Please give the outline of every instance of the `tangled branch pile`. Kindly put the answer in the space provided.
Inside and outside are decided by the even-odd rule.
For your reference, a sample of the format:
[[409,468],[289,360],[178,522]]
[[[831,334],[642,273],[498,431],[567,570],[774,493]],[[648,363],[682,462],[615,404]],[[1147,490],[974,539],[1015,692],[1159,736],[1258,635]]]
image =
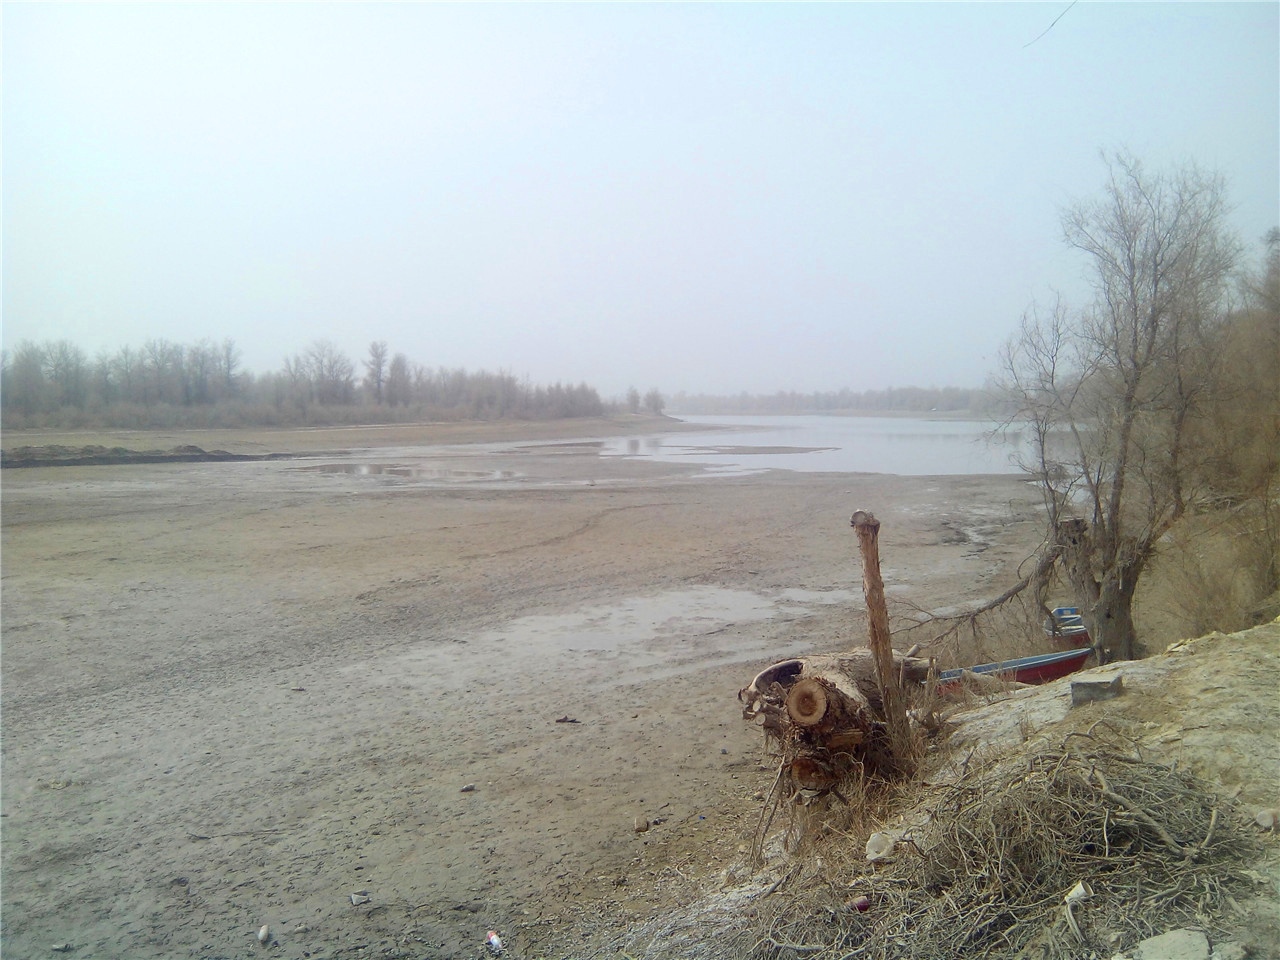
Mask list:
[[[762,900],[756,929],[735,937],[738,955],[759,958],[965,958],[977,956],[1075,957],[1095,951],[1106,957],[1156,933],[1185,924],[1213,930],[1231,901],[1230,891],[1251,885],[1243,869],[1261,853],[1259,843],[1239,827],[1234,812],[1185,773],[1143,760],[1133,749],[1086,734],[1074,734],[1061,744],[982,763],[967,761],[949,786],[932,788],[903,818],[911,825],[888,862],[869,865],[847,835],[817,837],[789,897]],[[1092,894],[1067,904],[1065,896],[1084,880]]]

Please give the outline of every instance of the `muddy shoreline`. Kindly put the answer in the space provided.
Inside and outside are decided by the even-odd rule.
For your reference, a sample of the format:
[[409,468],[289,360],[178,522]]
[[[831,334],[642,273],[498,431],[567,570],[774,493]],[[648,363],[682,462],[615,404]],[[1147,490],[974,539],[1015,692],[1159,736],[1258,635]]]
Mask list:
[[[6,472],[3,490],[4,949],[16,956],[43,955],[56,943],[91,957],[250,956],[262,924],[272,927],[272,957],[476,957],[487,929],[499,929],[513,956],[570,956],[582,941],[667,909],[738,857],[769,784],[757,732],[741,721],[735,691],[763,665],[782,655],[844,647],[862,637],[860,571],[847,519],[853,508],[871,508],[882,520],[883,571],[893,603],[931,609],[998,593],[1039,541],[1038,513],[1019,477],[905,477],[777,472],[709,479],[696,467],[603,456],[582,423],[524,436],[450,429],[427,451],[392,437],[315,430],[308,460],[42,467]],[[322,472],[355,461],[403,465],[401,473]],[[215,446],[236,452],[279,439],[244,436]],[[655,825],[636,834],[637,816]]]
[[[154,450],[140,451],[91,445],[79,448],[70,448],[54,445],[41,447],[18,447],[11,453],[0,450],[0,469],[48,467],[127,465],[169,463],[249,462],[293,459],[297,455],[292,453],[248,454],[234,454],[221,450],[207,451],[193,445],[179,447],[166,451]],[[333,456],[343,455],[347,451],[332,451]]]

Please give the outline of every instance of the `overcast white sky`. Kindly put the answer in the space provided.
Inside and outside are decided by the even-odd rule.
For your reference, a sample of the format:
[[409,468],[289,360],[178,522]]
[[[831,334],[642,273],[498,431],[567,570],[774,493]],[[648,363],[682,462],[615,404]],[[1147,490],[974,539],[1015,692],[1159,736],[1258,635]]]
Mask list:
[[1280,221],[1280,4],[1076,4],[1044,37],[1027,46],[1068,4],[651,5],[309,4],[5,4],[3,10],[3,342],[70,338],[92,354],[150,340],[236,339],[248,369],[266,373],[317,338],[331,339],[358,362],[374,338],[426,365],[510,370],[535,382],[588,381],[610,397],[628,388],[722,392],[980,384],[1026,305],[1058,288],[1080,299],[1082,263],[1060,244],[1059,209],[1074,198],[1096,194],[1105,177],[1098,150],[1126,147],[1155,168],[1193,159],[1228,176],[1236,227],[1256,256],[1261,235]]

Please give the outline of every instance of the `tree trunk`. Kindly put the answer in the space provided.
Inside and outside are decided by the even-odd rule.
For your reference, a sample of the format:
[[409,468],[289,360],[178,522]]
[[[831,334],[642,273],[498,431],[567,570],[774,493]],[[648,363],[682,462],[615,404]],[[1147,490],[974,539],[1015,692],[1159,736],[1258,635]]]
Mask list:
[[1061,551],[1062,560],[1068,582],[1074,594],[1073,604],[1088,612],[1087,625],[1096,641],[1098,637],[1095,611],[1100,598],[1100,585],[1094,575],[1091,562],[1093,549],[1087,522],[1079,519],[1070,519],[1059,522],[1056,531],[1056,542]]
[[1101,584],[1097,599],[1093,606],[1093,623],[1091,627],[1096,644],[1100,650],[1106,651],[1109,659],[1135,659],[1136,635],[1132,613],[1132,605],[1139,572],[1136,565],[1123,565],[1116,568],[1106,576]]
[[859,510],[851,516],[851,524],[858,538],[862,555],[864,592],[867,605],[870,633],[870,647],[876,659],[878,685],[882,711],[888,727],[892,750],[905,762],[910,740],[905,707],[898,677],[895,673],[887,610],[880,567],[878,547],[879,522],[870,512]]

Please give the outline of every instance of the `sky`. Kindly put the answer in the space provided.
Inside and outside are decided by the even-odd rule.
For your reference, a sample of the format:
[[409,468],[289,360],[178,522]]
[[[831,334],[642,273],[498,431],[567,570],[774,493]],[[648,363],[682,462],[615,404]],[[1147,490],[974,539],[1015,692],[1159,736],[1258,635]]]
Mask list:
[[1256,259],[1266,230],[1280,224],[1280,4],[1062,3],[972,4],[306,4],[3,4],[3,345],[69,338],[93,356],[160,337],[181,343],[234,338],[248,370],[269,373],[319,338],[333,342],[359,366],[374,339],[426,366],[507,371],[538,384],[587,382],[613,398],[629,388],[720,394],[982,384],[1026,308],[1059,292],[1077,307],[1087,300],[1083,261],[1062,244],[1062,209],[1100,193],[1107,174],[1100,153],[1127,150],[1155,171],[1194,161],[1227,177],[1233,227]]

